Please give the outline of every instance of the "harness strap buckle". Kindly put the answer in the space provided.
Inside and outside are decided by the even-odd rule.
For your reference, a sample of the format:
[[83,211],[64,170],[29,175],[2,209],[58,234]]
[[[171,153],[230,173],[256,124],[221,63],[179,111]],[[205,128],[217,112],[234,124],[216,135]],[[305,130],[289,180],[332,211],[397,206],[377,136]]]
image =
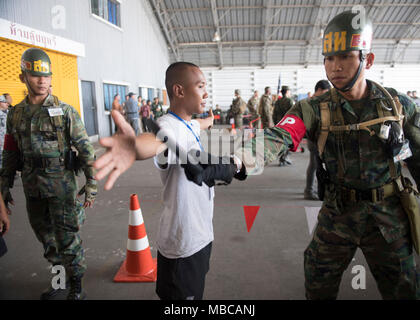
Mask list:
[[360,124],[350,124],[349,127],[350,131],[356,131],[360,129]]

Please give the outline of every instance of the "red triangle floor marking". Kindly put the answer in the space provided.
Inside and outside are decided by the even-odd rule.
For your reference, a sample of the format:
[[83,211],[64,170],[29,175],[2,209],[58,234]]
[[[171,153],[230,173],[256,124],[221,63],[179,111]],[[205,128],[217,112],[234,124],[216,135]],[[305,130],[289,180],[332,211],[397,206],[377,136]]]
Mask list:
[[260,206],[243,206],[246,223],[248,232],[250,232],[251,229],[258,212],[260,208]]

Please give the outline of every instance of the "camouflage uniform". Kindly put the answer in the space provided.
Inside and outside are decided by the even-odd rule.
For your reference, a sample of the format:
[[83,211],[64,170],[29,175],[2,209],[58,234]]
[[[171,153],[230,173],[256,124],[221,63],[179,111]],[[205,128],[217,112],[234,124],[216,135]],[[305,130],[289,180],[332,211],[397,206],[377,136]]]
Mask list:
[[[15,174],[19,167],[19,162],[23,161],[22,179],[26,200],[26,205],[30,223],[38,239],[44,246],[44,257],[54,265],[63,263],[69,276],[82,277],[86,269],[82,243],[79,233],[79,229],[84,219],[84,211],[82,203],[76,200],[77,184],[74,171],[65,168],[64,156],[60,150],[58,130],[62,130],[64,154],[73,146],[77,149],[87,181],[86,187],[88,197],[96,195],[97,188],[93,168],[90,163],[95,159],[93,146],[89,141],[85,128],[77,111],[72,107],[49,95],[42,105],[30,105],[26,98],[9,112],[7,119],[7,133],[10,141],[6,143],[3,155],[4,163],[0,172],[3,196],[6,197],[13,184]],[[62,110],[62,128],[56,127],[54,116],[48,115],[51,109]],[[14,124],[14,114],[20,108],[24,108],[21,120]]]
[[[365,194],[369,194],[371,189],[380,187],[393,181],[389,163],[391,157],[386,150],[385,145],[378,137],[381,124],[377,124],[370,127],[376,134],[372,136],[365,130],[336,133],[329,133],[322,158],[326,165],[331,183],[327,184],[323,203],[318,218],[318,224],[312,240],[304,254],[306,298],[311,299],[336,299],[342,274],[350,263],[357,247],[361,248],[378,285],[378,289],[384,299],[414,299],[419,297],[420,277],[416,271],[408,220],[396,193],[380,201],[348,199],[346,190],[359,190]],[[406,137],[409,141],[413,156],[405,161],[418,186],[420,182],[420,111],[406,95],[398,93],[398,97],[403,107],[404,118],[403,129]],[[251,174],[262,170],[264,163],[269,163],[290,148],[295,150],[303,137],[304,131],[297,139],[279,125],[264,131],[264,154],[257,155],[257,165],[249,170]],[[317,141],[320,133],[320,103],[327,102],[331,113],[338,107],[332,101],[331,90],[323,95],[309,100],[310,107],[299,101],[285,116],[293,116],[295,122],[303,121],[303,129],[311,141]],[[338,95],[345,124],[354,124],[378,118],[377,106],[387,105],[387,97],[368,80],[369,93],[368,102],[359,112],[360,116],[342,96]],[[256,147],[257,139],[251,139],[242,151],[261,150]],[[395,163],[397,176],[401,175],[401,164]],[[344,165],[342,179],[339,179],[340,163]],[[387,91],[397,93],[392,88]]]
[[246,104],[244,100],[239,96],[233,100],[232,103],[232,108],[231,106],[232,113],[234,117],[235,127],[238,129],[242,128],[243,124],[243,113],[245,108],[244,108]]
[[251,113],[251,121],[255,120],[253,123],[253,128],[260,128],[260,119],[258,120],[255,119],[257,119],[261,116],[258,113],[258,97],[253,96],[248,100],[247,107],[248,108],[250,115]]
[[261,98],[258,110],[259,115],[260,113],[263,128],[269,128],[274,126],[272,116],[272,100],[271,95],[264,94]]
[[2,155],[4,144],[4,139],[6,132],[6,122],[8,111],[9,110],[0,110],[0,169],[2,166]]
[[283,98],[276,100],[275,105],[273,113],[273,120],[274,124],[277,124],[284,116],[293,106],[294,105],[294,101],[290,98],[286,97],[281,97]]

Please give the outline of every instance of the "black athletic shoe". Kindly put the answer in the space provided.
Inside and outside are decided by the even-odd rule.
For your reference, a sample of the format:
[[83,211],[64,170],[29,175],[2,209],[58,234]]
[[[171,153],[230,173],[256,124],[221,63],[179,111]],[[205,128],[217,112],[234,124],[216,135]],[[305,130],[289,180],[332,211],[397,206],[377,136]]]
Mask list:
[[80,277],[71,277],[70,280],[70,291],[68,295],[67,300],[85,300],[86,298],[86,294],[82,289],[82,278]]

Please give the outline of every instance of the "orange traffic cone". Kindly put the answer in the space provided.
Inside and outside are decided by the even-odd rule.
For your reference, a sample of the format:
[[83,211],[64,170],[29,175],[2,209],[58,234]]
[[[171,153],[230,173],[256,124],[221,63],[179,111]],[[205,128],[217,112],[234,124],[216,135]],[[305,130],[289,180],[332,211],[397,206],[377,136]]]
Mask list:
[[231,133],[230,131],[231,135],[236,135],[236,132],[235,125],[233,122],[231,125]]
[[136,194],[132,194],[130,198],[129,224],[127,248],[127,254],[126,259],[122,265],[114,278],[114,282],[155,282],[157,277],[157,266],[156,259],[152,257],[146,232],[142,214],[139,203],[138,198]]

